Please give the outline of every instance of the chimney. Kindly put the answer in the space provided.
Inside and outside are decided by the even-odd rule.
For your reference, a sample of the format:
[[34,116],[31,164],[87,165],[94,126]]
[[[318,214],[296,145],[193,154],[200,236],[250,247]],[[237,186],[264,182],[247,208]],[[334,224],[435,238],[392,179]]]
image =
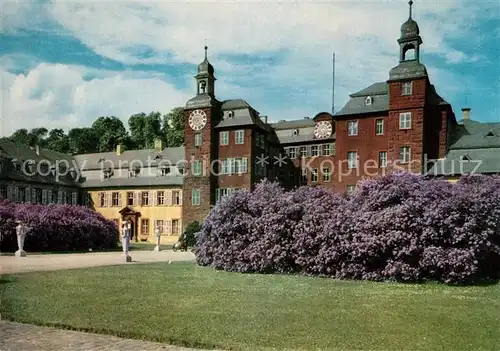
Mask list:
[[265,123],[263,124],[266,124],[268,123],[268,116],[261,116],[261,120]]
[[117,155],[121,155],[122,154],[124,150],[123,151],[123,146],[122,144],[118,144],[116,148],[116,153]]
[[470,114],[471,108],[461,108],[462,112],[463,120],[469,120],[470,118]]
[[163,143],[161,139],[156,139],[154,144],[155,152],[162,152],[163,150]]

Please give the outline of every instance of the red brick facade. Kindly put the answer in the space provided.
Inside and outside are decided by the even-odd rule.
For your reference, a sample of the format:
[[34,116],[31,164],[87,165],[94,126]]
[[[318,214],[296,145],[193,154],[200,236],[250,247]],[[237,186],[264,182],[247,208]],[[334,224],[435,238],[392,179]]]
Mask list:
[[[207,116],[207,124],[202,131],[204,141],[200,147],[194,146],[194,131],[188,126],[189,115],[195,108],[185,108],[185,138],[186,160],[203,158],[206,162],[204,167],[205,175],[201,177],[193,176],[187,166],[187,174],[184,184],[184,224],[204,218],[216,200],[216,191],[238,188],[251,189],[260,178],[276,179],[288,187],[304,185],[323,186],[341,192],[351,189],[362,179],[401,170],[424,174],[427,169],[426,159],[436,159],[445,155],[450,125],[456,122],[450,105],[439,96],[430,82],[425,67],[419,61],[419,47],[422,42],[416,22],[409,20],[401,28],[399,64],[390,71],[387,82],[377,83],[357,93],[351,95],[351,99],[342,110],[333,115],[323,112],[310,119],[291,121],[282,121],[272,124],[241,100],[214,103],[212,107],[203,109]],[[208,166],[213,159],[221,161],[233,158],[246,158],[247,164],[244,174],[210,174]],[[331,123],[331,135],[318,136],[316,129],[319,122]],[[201,189],[201,204],[192,205],[192,189]],[[285,164],[276,164],[276,157],[287,152],[290,157]],[[268,157],[264,171],[258,165],[260,155]],[[243,143],[236,143],[236,133],[244,130]],[[405,59],[409,49],[415,49],[417,58]],[[203,68],[210,64],[205,59]],[[355,167],[351,162],[356,155]],[[228,112],[232,116],[226,120]],[[233,114],[233,110],[242,112]],[[263,135],[263,142],[258,135]],[[223,134],[224,142],[220,142]]]

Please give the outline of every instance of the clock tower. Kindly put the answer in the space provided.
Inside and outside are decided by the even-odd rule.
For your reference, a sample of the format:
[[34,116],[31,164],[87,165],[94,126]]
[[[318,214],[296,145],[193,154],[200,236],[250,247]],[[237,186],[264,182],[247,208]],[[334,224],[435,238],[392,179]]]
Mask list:
[[217,171],[217,162],[213,161],[217,159],[217,139],[213,128],[219,121],[221,114],[220,103],[215,97],[215,82],[214,69],[207,57],[207,46],[205,46],[205,60],[198,65],[198,72],[195,77],[196,83],[196,95],[187,102],[184,109],[185,153],[186,170],[183,185],[183,229],[189,224],[194,221],[202,222],[209,212],[214,200],[214,171]]

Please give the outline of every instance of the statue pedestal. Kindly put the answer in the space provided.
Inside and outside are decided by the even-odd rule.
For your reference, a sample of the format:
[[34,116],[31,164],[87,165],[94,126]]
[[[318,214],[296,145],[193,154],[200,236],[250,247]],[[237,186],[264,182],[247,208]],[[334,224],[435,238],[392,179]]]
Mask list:
[[126,263],[128,262],[132,262],[132,259],[128,252],[129,248],[129,240],[131,240],[127,237],[124,237],[122,241],[123,249],[124,259]]
[[26,257],[27,255],[25,251],[23,250],[17,250],[15,253],[15,257]]
[[130,255],[126,254],[125,253],[124,258],[125,263],[132,262],[132,259]]

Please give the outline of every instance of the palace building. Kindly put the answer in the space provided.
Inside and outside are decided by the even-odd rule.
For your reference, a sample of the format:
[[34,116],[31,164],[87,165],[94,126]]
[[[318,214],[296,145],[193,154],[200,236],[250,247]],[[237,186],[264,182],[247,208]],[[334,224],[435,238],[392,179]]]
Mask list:
[[[463,121],[457,121],[450,104],[443,99],[432,84],[425,65],[421,62],[420,49],[423,43],[418,25],[411,16],[411,0],[409,19],[401,25],[398,57],[385,82],[374,82],[352,94],[346,104],[337,113],[320,112],[313,117],[296,120],[283,120],[273,123],[242,99],[220,101],[216,93],[215,69],[208,60],[206,46],[204,59],[197,69],[195,94],[186,104],[184,110],[185,143],[183,147],[167,148],[157,141],[153,150],[125,150],[118,144],[115,152],[71,156],[50,154],[46,149],[41,153],[52,158],[65,157],[76,164],[82,178],[72,183],[66,178],[57,182],[45,179],[43,187],[57,189],[59,203],[80,200],[120,225],[123,220],[131,219],[135,240],[154,241],[154,228],[160,226],[164,243],[175,242],[185,226],[194,221],[202,221],[216,202],[238,189],[250,189],[262,179],[277,180],[287,189],[303,185],[328,187],[339,192],[351,192],[362,179],[401,170],[445,178],[454,181],[466,173],[500,174],[500,123],[481,123],[470,119],[470,108],[463,108]],[[19,182],[26,182],[2,166],[2,186],[0,196],[19,201],[48,202],[38,190],[22,200]],[[0,147],[0,159],[24,159],[15,153],[38,157],[38,151],[20,151],[6,144]]]

